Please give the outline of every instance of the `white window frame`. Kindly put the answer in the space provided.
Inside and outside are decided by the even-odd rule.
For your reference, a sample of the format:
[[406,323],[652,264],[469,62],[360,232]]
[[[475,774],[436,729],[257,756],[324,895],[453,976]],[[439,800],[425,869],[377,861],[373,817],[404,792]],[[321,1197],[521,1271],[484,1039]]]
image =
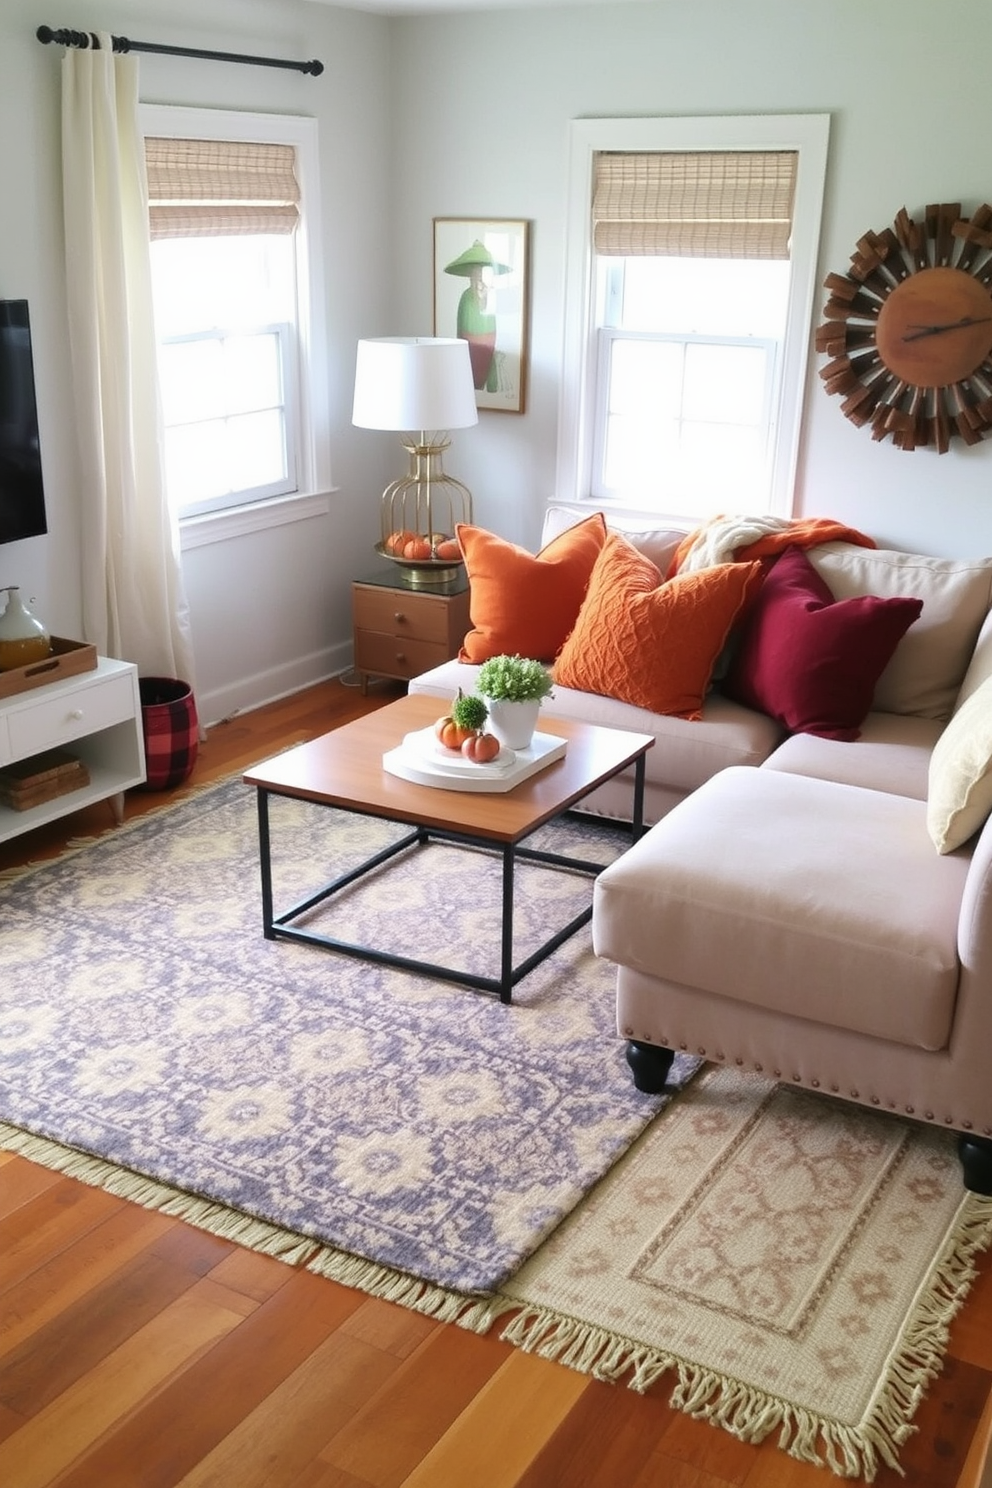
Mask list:
[[138,117],[143,136],[250,141],[291,145],[296,151],[296,171],[301,193],[299,226],[293,237],[297,258],[298,307],[297,490],[287,495],[251,500],[241,505],[181,518],[179,525],[182,550],[326,513],[332,488],[330,463],[328,375],[324,333],[325,315],[321,245],[321,219],[317,121],[313,117],[141,103]]
[[[774,514],[791,516],[809,362],[829,128],[828,114],[804,114],[623,119],[580,119],[571,122],[566,243],[564,330],[559,405],[556,501],[590,504],[594,498],[592,477],[596,431],[596,288],[591,212],[595,157],[600,151],[796,150],[798,161],[793,221],[790,286],[777,409],[773,413],[774,438],[771,459],[768,510]],[[633,507],[626,502],[623,515],[679,518],[680,512],[659,512],[655,506]]]

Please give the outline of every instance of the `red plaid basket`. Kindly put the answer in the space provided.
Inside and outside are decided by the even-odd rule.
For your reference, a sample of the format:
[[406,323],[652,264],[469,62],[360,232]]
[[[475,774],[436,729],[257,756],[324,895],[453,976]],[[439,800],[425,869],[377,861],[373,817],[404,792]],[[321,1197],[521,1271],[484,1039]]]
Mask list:
[[146,762],[146,777],[144,788],[148,790],[162,790],[178,786],[190,776],[197,757],[199,727],[194,697],[190,686],[181,680],[153,677],[139,678]]

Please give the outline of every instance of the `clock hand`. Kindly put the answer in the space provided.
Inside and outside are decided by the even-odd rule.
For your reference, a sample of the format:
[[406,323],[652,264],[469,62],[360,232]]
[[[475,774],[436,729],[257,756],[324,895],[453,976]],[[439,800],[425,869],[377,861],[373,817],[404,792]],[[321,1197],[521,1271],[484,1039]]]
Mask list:
[[958,329],[965,328],[992,321],[992,315],[983,317],[964,316],[956,322],[932,325],[920,325],[902,337],[902,341],[906,343]]

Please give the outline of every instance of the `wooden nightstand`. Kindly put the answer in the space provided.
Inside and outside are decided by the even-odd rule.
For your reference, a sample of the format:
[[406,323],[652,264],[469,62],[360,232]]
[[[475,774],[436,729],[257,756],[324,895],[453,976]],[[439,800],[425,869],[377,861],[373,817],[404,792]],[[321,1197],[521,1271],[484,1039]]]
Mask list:
[[470,626],[468,580],[463,568],[452,569],[452,577],[441,584],[418,586],[401,566],[395,564],[387,570],[353,582],[354,665],[361,678],[362,692],[366,693],[369,676],[388,677],[405,681],[455,657]]

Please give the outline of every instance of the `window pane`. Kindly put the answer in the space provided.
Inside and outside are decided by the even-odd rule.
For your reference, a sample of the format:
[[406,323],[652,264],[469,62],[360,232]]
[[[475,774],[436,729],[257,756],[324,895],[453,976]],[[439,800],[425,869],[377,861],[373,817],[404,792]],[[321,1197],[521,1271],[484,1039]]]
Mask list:
[[604,272],[620,265],[623,281],[623,296],[611,296],[609,305],[621,305],[621,328],[700,335],[780,337],[784,332],[789,284],[789,263],[780,261],[632,257],[624,260],[603,260]]
[[183,426],[166,430],[165,447],[167,482],[170,499],[181,506],[213,499],[227,493],[226,475],[226,445],[223,420]]
[[160,347],[159,361],[164,417],[167,426],[223,415],[226,410],[223,371],[223,354],[221,345],[217,340],[177,342]]
[[246,490],[279,482],[286,474],[284,423],[280,411],[274,410],[233,418],[227,421],[229,490]]
[[160,338],[165,339],[220,326],[231,327],[296,319],[295,247],[291,236],[160,239],[151,244],[156,321]]
[[763,488],[765,476],[764,443],[760,431],[726,425],[689,423],[683,426],[683,454],[686,485],[698,510],[716,511],[726,508],[728,492],[733,494],[733,508],[737,510],[752,508]]
[[232,503],[295,490],[295,452],[288,447],[287,387],[296,385],[285,366],[294,348],[291,330],[296,324],[295,248],[290,237],[163,239],[152,244],[155,303],[166,442],[166,478],[171,503],[180,511]]
[[282,403],[282,384],[279,339],[275,334],[228,337],[225,343],[225,374],[228,410],[233,411],[271,407]]
[[677,417],[681,405],[684,355],[683,346],[678,343],[613,339],[609,405],[610,411],[644,418]]
[[660,419],[652,423],[639,419],[611,416],[607,423],[604,465],[604,482],[608,488],[618,491],[637,491],[646,495],[659,488],[659,470],[678,461],[680,432],[678,421],[671,419]]
[[763,422],[766,403],[767,354],[763,345],[755,348],[697,343],[686,346],[683,414],[686,418],[713,422],[757,426]]

